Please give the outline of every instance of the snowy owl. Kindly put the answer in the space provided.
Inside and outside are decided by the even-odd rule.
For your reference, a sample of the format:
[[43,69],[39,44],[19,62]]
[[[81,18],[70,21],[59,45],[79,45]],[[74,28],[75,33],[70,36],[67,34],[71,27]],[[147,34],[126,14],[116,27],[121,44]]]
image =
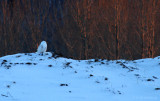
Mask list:
[[47,44],[46,41],[42,41],[38,47],[37,52],[38,54],[42,55],[46,52],[47,48]]

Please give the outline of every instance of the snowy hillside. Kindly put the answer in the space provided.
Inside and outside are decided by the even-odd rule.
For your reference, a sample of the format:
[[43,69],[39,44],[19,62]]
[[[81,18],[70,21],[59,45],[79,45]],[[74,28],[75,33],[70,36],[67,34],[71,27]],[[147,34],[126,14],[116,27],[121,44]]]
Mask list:
[[132,61],[118,60],[111,61],[98,59],[84,60],[76,60],[68,59],[60,57],[52,57],[52,54],[48,52],[45,56],[40,56],[34,53],[25,53],[5,56],[0,58],[0,101],[160,101],[160,57],[136,60]]

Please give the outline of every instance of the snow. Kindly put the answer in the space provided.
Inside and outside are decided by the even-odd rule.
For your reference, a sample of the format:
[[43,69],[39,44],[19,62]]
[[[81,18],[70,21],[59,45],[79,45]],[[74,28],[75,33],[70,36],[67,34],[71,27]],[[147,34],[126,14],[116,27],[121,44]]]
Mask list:
[[159,101],[160,99],[160,57],[143,59],[136,60],[132,61],[122,60],[104,60],[98,59],[100,60],[95,59],[85,60],[77,60],[69,59],[61,57],[52,57],[52,54],[50,52],[46,52],[44,56],[41,56],[35,53],[20,53],[12,55],[5,56],[0,58],[0,101]]

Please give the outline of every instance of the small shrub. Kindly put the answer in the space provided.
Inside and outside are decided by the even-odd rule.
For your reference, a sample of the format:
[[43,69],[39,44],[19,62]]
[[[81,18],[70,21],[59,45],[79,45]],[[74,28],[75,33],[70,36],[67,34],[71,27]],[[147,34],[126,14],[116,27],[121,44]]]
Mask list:
[[34,63],[32,64],[37,65],[37,63]]
[[8,70],[11,66],[12,65],[5,65],[5,66]]
[[95,76],[91,74],[88,76],[92,77]]
[[60,84],[60,86],[68,86],[68,84]]
[[155,81],[152,79],[147,79],[147,81]]
[[160,88],[155,88],[155,90],[160,90]]
[[8,88],[10,88],[10,85],[5,86]]
[[155,76],[151,76],[155,79],[159,79]]
[[29,62],[25,63],[28,65],[32,65],[33,64]]
[[106,78],[105,76],[105,80],[108,80],[107,76]]
[[17,55],[16,58],[22,57],[21,56],[21,55]]
[[48,65],[48,67],[52,67],[52,65]]

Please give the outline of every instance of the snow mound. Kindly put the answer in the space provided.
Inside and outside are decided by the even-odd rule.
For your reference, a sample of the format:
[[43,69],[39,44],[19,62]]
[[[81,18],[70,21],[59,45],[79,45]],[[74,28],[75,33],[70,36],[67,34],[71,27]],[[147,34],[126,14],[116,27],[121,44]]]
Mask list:
[[44,56],[37,55],[36,53],[22,53],[11,55],[5,56],[0,58],[0,101],[159,101],[160,99],[160,57],[144,59],[136,60],[132,61],[122,60],[104,60],[100,59],[80,60],[76,60],[59,57],[55,55],[54,56],[49,52],[45,52]]

